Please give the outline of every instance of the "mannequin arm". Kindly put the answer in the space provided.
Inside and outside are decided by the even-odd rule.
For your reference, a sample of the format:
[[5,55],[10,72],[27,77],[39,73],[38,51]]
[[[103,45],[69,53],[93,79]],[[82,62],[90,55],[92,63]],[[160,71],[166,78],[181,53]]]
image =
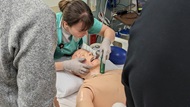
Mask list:
[[92,91],[88,88],[81,88],[78,93],[77,98],[77,103],[76,107],[94,107],[92,100],[93,100],[93,95]]
[[55,67],[56,71],[63,71],[63,62],[55,62]]

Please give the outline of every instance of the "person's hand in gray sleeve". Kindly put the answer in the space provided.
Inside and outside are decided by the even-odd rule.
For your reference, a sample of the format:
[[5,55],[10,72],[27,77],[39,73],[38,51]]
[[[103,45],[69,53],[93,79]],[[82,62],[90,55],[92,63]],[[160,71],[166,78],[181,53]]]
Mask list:
[[73,73],[77,75],[86,75],[89,71],[89,70],[91,67],[81,62],[83,62],[87,59],[83,58],[77,58],[75,59],[64,61],[63,62],[64,69]]
[[103,55],[103,63],[107,62],[105,61],[109,59],[109,56],[111,52],[111,46],[110,48],[111,42],[108,38],[104,38],[100,47],[100,55]]

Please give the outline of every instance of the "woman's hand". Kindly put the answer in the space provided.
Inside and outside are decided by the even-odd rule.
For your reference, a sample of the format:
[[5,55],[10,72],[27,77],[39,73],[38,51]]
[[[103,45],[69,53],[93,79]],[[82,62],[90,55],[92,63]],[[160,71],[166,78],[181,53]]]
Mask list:
[[105,61],[109,59],[109,56],[111,52],[111,46],[110,48],[111,42],[108,38],[104,38],[100,47],[100,52],[101,54],[99,55],[103,55],[103,63],[107,62]]
[[64,69],[69,71],[75,74],[76,75],[86,75],[89,71],[89,70],[91,67],[81,62],[83,62],[87,59],[83,58],[78,58],[74,59],[65,61],[63,61],[63,65]]

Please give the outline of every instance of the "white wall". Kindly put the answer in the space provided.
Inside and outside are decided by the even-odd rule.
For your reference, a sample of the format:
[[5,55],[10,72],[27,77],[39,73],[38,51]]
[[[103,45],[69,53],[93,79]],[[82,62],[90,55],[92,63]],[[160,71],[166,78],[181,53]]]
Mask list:
[[58,6],[58,2],[61,0],[43,0],[47,5],[51,7]]
[[[47,5],[51,7],[58,6],[58,4],[60,0],[43,0]],[[86,0],[82,0],[86,2],[88,1]]]

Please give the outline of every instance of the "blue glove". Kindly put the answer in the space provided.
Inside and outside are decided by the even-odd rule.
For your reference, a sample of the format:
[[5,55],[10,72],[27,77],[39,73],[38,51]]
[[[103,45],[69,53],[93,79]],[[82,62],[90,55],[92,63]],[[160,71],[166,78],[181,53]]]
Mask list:
[[83,62],[87,59],[84,58],[78,58],[74,59],[65,61],[63,61],[63,65],[65,70],[70,71],[70,72],[75,74],[76,75],[86,75],[89,71],[89,70],[91,67],[87,65],[82,63]]
[[103,59],[102,60],[105,65],[106,60],[110,59],[109,58],[110,52],[111,54],[111,49],[110,44],[111,46],[111,42],[108,38],[104,38],[100,47],[100,52],[101,54],[99,55],[103,55]]

